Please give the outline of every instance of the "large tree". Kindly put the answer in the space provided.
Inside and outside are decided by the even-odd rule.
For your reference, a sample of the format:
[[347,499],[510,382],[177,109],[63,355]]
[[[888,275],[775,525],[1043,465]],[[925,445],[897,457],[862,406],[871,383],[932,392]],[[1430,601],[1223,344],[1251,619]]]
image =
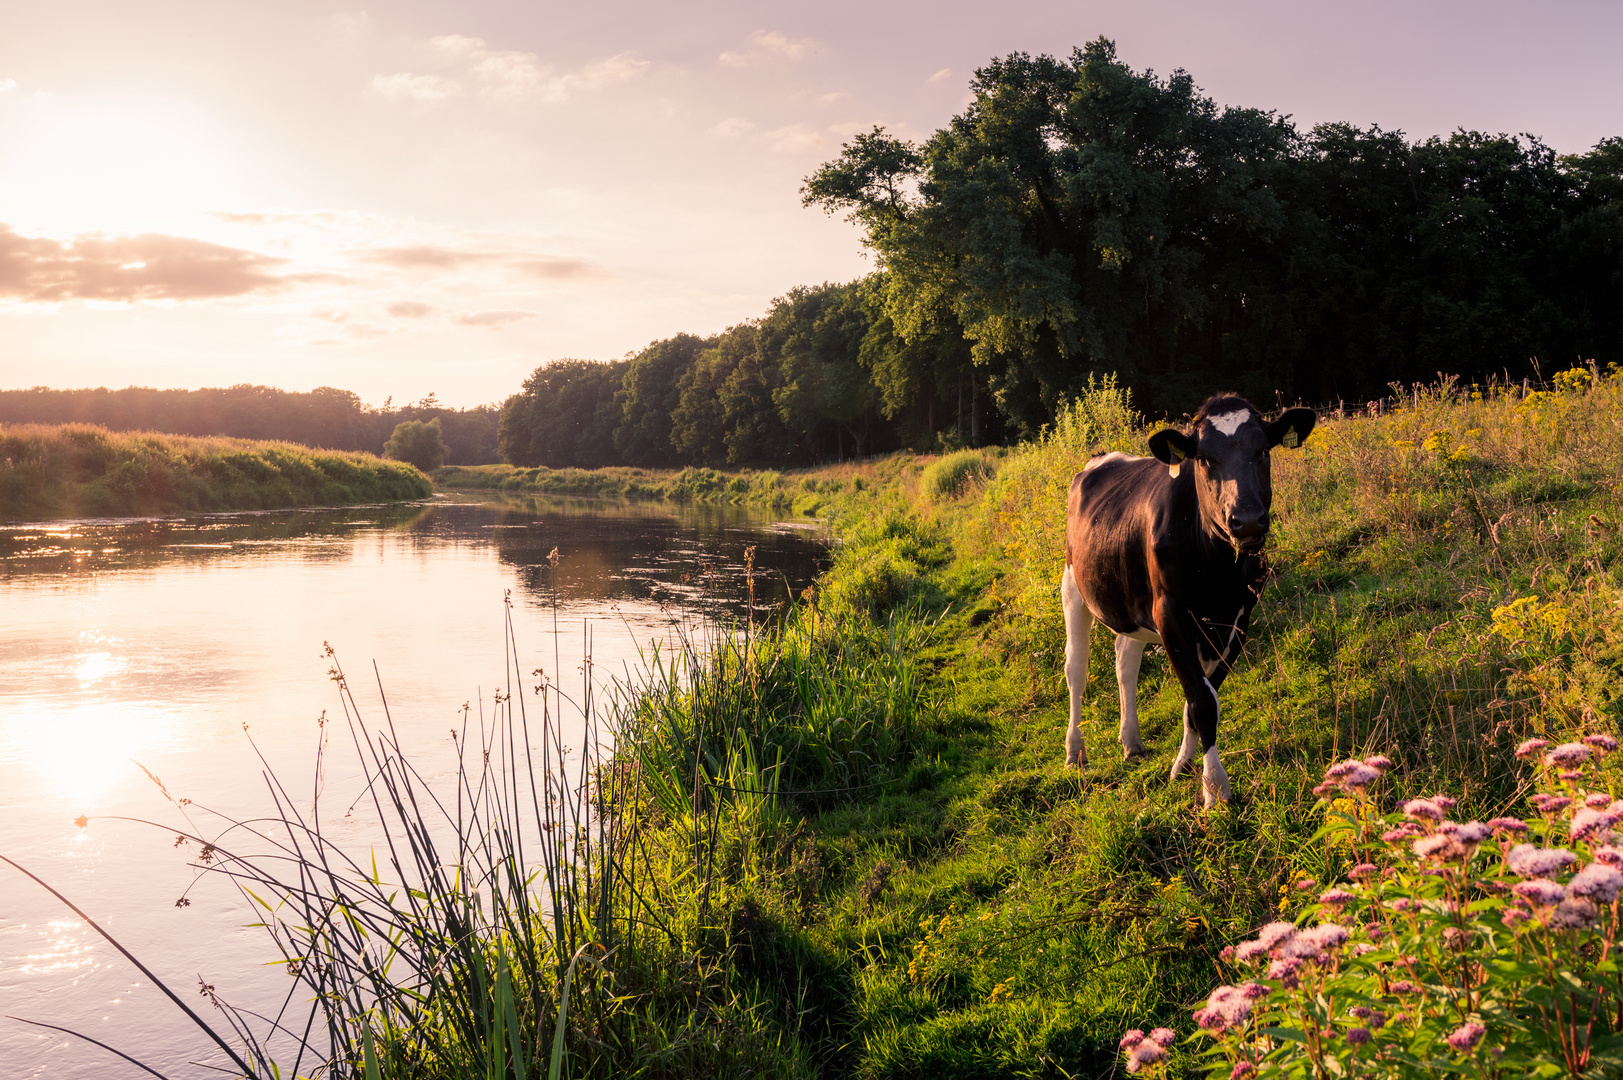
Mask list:
[[1066,60],[1016,53],[976,72],[971,105],[919,148],[874,129],[807,180],[804,200],[857,220],[886,275],[886,310],[903,338],[912,339],[949,311],[974,343],[974,362],[990,369],[1001,409],[1028,431],[1047,420],[1057,399],[1079,388],[1092,370],[1111,370],[1142,386],[1151,374],[1163,392],[1210,378],[1211,344],[1192,333],[1220,291],[1246,287],[1255,250],[1283,227],[1284,214],[1268,182],[1271,168],[1288,157],[1294,129],[1275,113],[1216,107],[1181,70],[1165,80],[1120,63],[1112,43],[1100,38]]

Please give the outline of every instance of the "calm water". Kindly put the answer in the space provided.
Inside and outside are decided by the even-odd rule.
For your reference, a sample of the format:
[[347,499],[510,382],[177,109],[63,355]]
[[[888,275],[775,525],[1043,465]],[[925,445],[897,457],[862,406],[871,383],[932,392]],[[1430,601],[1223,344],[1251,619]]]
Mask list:
[[[756,544],[756,601],[762,610],[804,587],[822,566],[824,535],[735,509],[525,500],[199,518],[0,527],[0,851],[61,890],[201,1010],[200,976],[235,1004],[261,1009],[281,999],[291,980],[264,963],[275,955],[246,905],[224,881],[197,876],[166,829],[107,818],[128,815],[179,828],[183,819],[142,767],[175,796],[243,818],[269,807],[248,734],[294,790],[308,790],[320,715],[340,713],[322,643],[331,642],[364,707],[376,700],[373,661],[404,746],[432,779],[455,767],[448,734],[464,702],[484,700],[502,683],[504,595],[510,589],[522,671],[540,667],[576,687],[589,626],[594,671],[601,677],[634,675],[638,647],[672,638],[675,621],[740,616],[745,612],[744,548]],[[172,1077],[219,1075],[188,1061],[219,1061],[187,1021],[137,971],[36,884],[0,863],[0,1012],[74,1028],[128,1052]],[[90,1079],[146,1075],[84,1042],[0,1019],[0,1078]],[[345,842],[364,854],[375,834],[363,813],[339,825]],[[346,757],[328,768],[329,795],[365,782]],[[546,555],[560,553],[555,598]]]

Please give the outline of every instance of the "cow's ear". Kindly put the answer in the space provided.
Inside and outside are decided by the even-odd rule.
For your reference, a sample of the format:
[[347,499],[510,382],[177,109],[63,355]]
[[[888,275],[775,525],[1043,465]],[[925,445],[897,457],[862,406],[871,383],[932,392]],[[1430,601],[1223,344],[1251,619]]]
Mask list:
[[1175,429],[1162,429],[1149,438],[1149,447],[1153,456],[1170,467],[1173,476],[1177,477],[1182,462],[1196,455],[1197,443],[1193,438]]
[[1282,446],[1288,449],[1295,448],[1305,441],[1317,421],[1315,412],[1309,408],[1298,407],[1288,410],[1277,419],[1264,425],[1270,448]]

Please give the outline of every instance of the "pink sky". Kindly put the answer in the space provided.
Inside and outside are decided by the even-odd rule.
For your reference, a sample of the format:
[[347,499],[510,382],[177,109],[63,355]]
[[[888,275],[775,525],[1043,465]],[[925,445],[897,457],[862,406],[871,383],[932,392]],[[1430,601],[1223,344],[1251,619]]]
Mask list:
[[961,109],[974,66],[1014,50],[1063,54],[1102,33],[1134,68],[1185,69],[1220,103],[1279,109],[1303,125],[1338,119],[1432,136],[1460,127],[1537,134],[1564,153],[1623,132],[1623,7],[1614,4],[1288,3],[761,4],[389,2],[358,10],[299,0],[8,4],[0,58],[0,387],[269,384],[297,390],[328,384],[399,403],[431,393],[456,406],[502,399],[541,361],[564,357],[611,359],[681,330],[708,333],[756,315],[792,285],[853,278],[869,270],[852,227],[799,206],[800,181],[852,134],[876,123],[920,139]]

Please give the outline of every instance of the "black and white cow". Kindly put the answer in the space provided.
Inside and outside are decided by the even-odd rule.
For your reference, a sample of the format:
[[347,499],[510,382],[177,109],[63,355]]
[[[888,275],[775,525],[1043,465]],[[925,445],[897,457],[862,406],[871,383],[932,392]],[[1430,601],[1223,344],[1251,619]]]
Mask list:
[[1215,747],[1219,714],[1218,689],[1239,653],[1265,577],[1264,549],[1271,505],[1270,450],[1300,446],[1315,425],[1314,411],[1296,407],[1270,423],[1244,398],[1225,394],[1206,401],[1186,432],[1164,429],[1149,438],[1150,459],[1114,453],[1092,458],[1071,482],[1068,495],[1066,566],[1061,587],[1067,633],[1065,672],[1070,694],[1070,718],[1066,741],[1066,765],[1085,767],[1086,754],[1079,726],[1081,700],[1087,685],[1091,631],[1096,619],[1113,631],[1121,707],[1120,741],[1128,759],[1145,753],[1138,726],[1136,694],[1140,664],[1146,644],[1163,643],[1185,698],[1183,740],[1171,774],[1174,778],[1194,760],[1197,736],[1203,756],[1204,805],[1230,799],[1230,784]]

